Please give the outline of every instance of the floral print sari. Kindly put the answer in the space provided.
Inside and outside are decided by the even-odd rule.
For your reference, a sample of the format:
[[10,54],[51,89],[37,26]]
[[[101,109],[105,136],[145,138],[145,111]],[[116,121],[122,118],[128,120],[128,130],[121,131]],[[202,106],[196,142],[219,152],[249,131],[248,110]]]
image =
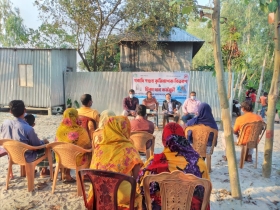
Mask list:
[[[78,113],[76,109],[72,108],[69,108],[64,111],[63,115],[63,119],[60,125],[57,130],[56,137],[55,141],[71,143],[86,149],[91,148],[91,143],[87,131],[78,124]],[[86,154],[77,157],[77,163],[78,165],[82,165],[88,163],[88,165],[90,164],[91,156],[91,154]],[[58,158],[56,155],[56,159]]]

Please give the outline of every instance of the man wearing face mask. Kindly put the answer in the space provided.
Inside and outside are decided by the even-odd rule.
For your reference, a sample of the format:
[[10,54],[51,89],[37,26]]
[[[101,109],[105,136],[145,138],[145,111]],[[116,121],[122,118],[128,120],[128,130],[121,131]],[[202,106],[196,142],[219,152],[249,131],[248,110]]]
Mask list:
[[200,101],[196,99],[196,92],[192,91],[190,94],[190,98],[186,99],[182,107],[183,114],[182,118],[182,122],[183,120],[184,124],[186,124],[188,120],[192,119],[196,114],[197,116],[198,108],[201,103]]
[[165,96],[166,100],[163,101],[162,109],[164,116],[163,123],[163,127],[164,127],[166,122],[169,123],[169,117],[174,117],[174,121],[177,123],[178,123],[180,115],[179,115],[178,111],[180,108],[182,104],[178,101],[174,99],[171,99],[171,94],[169,93],[168,92]]
[[139,105],[139,101],[138,98],[134,97],[135,91],[132,89],[130,89],[129,92],[129,96],[123,99],[123,111],[122,115],[125,116],[134,116],[134,117],[136,116],[136,112],[135,111],[138,105]]

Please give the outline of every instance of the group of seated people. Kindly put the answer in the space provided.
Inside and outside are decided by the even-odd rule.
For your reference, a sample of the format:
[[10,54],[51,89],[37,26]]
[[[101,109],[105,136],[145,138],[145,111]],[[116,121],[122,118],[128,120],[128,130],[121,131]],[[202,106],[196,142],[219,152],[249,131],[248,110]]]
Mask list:
[[[187,98],[183,104],[183,105],[178,101],[174,99],[171,98],[171,94],[170,93],[166,93],[165,98],[162,105],[162,109],[164,124],[169,122],[169,117],[174,117],[174,122],[178,122],[180,118],[179,110],[182,106],[183,115],[181,119],[184,123],[187,123],[187,121],[195,117],[198,113],[198,108],[201,103],[200,101],[196,99],[196,92],[192,91],[189,98]],[[123,99],[123,111],[122,115],[127,116],[136,116],[136,109],[139,105],[139,99],[135,97],[135,92],[132,88],[129,91],[129,96]],[[146,95],[148,96],[143,100],[142,104],[145,105],[148,110],[157,112],[156,113],[155,115],[156,123],[155,123],[158,127],[158,118],[157,114],[159,106],[159,104],[155,97],[154,98],[151,91],[147,91]]]
[[[86,164],[91,169],[96,169],[122,173],[133,177],[137,180],[138,186],[135,205],[141,209],[145,209],[145,201],[143,189],[143,178],[150,174],[157,174],[163,172],[171,172],[175,170],[179,170],[185,173],[190,173],[201,178],[210,179],[206,165],[204,161],[192,147],[192,133],[185,134],[183,127],[177,123],[178,119],[174,122],[168,123],[164,126],[162,136],[163,152],[152,156],[144,163],[129,137],[132,131],[145,131],[152,134],[154,131],[154,124],[146,119],[146,107],[150,108],[155,103],[154,109],[158,109],[158,104],[152,96],[151,91],[147,93],[147,99],[140,105],[132,109],[132,105],[137,105],[138,99],[134,97],[134,91],[130,90],[130,96],[124,100],[124,115],[130,114],[137,117],[131,121],[125,116],[117,116],[113,111],[107,110],[103,111],[100,115],[96,110],[90,108],[92,104],[92,98],[90,94],[85,94],[80,98],[83,105],[80,109],[69,108],[64,111],[62,121],[56,132],[55,141],[71,143],[86,149],[93,148],[92,154],[86,154],[78,157],[77,164],[82,165]],[[1,133],[3,138],[17,140],[33,146],[39,146],[43,144],[49,144],[48,140],[40,140],[37,136],[34,130],[34,121],[30,124],[24,119],[26,111],[24,102],[20,100],[15,100],[10,102],[10,111],[14,116],[16,120],[5,120],[1,127]],[[219,129],[213,117],[211,107],[206,103],[201,103],[195,99],[195,92],[192,92],[183,105],[183,110],[184,116],[182,117],[185,126],[189,126],[203,124],[217,130]],[[130,192],[130,185],[123,181],[118,191],[118,201],[119,205],[125,208],[129,206]],[[246,120],[248,115],[250,119],[257,119],[251,111],[249,102],[245,100],[240,107],[246,116],[237,121],[233,132],[238,133],[242,125]],[[181,103],[172,99],[170,94],[166,94],[166,100],[163,104],[163,109],[168,114],[176,112],[180,109]],[[153,209],[161,209],[161,200],[159,192],[159,186],[156,184],[150,186]],[[191,209],[200,209],[202,203],[203,193],[203,189],[198,187],[192,199],[192,205]],[[25,153],[25,157],[28,162],[32,162],[44,154],[45,149],[37,151],[29,151]],[[68,183],[77,181],[71,177],[69,169],[65,169],[64,173],[63,182]],[[209,135],[207,147],[212,147],[213,136]],[[44,166],[41,171],[41,175],[46,175],[50,172]],[[89,201],[94,198],[92,189],[90,189],[89,196]],[[86,128],[83,122],[87,123]]]

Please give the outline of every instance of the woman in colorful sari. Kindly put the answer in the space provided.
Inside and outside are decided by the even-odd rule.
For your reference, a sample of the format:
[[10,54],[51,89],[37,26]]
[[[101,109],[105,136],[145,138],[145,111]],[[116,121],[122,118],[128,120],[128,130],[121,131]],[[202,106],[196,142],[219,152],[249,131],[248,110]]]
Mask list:
[[[60,142],[65,142],[74,144],[83,148],[87,149],[91,148],[91,144],[89,136],[86,130],[79,125],[78,122],[78,113],[76,109],[72,108],[69,108],[64,111],[63,115],[63,119],[60,125],[57,130],[56,137],[55,141]],[[86,154],[77,157],[77,164],[79,165],[88,164],[88,167],[89,166],[91,159],[91,154]],[[77,181],[71,177],[70,174],[70,170],[65,168],[63,180],[64,183],[69,183]],[[55,159],[58,159],[57,155]]]
[[[186,126],[190,126],[202,124],[206,126],[208,126],[214,129],[218,130],[218,127],[212,114],[212,111],[210,105],[206,103],[201,103],[198,108],[198,116],[192,119],[187,122]],[[209,138],[207,144],[207,149],[206,153],[209,154],[212,146],[213,136],[214,138],[214,133],[210,133]],[[191,131],[188,131],[188,139],[191,143],[193,142],[192,133]],[[217,145],[217,141],[216,143],[215,147]]]
[[[101,141],[96,143],[90,167],[92,169],[102,170],[116,172],[131,176],[137,178],[140,168],[143,164],[141,160],[138,152],[135,148],[130,140],[130,122],[127,117],[123,116],[117,116],[113,117],[110,117],[104,125]],[[124,180],[121,184],[118,190],[118,203],[119,207],[124,209],[129,207],[130,200],[131,184]],[[92,188],[91,188],[89,193],[88,200],[88,204],[91,205],[93,204],[93,197],[94,199]],[[137,206],[139,202],[138,200],[142,200],[140,195],[136,197],[135,206]],[[87,206],[88,209],[92,209],[92,206]]]
[[99,143],[102,139],[102,135],[105,122],[107,122],[108,119],[113,116],[116,116],[114,112],[110,110],[104,110],[100,115],[100,117],[98,127],[93,134],[92,147],[95,148],[95,144],[96,146],[98,142]]
[[[195,174],[194,175],[200,178],[210,179],[206,165],[202,158],[199,155],[192,147],[189,142],[184,136],[184,132],[182,127],[176,123],[168,123],[164,128],[162,136],[162,141],[164,148],[163,152],[159,154],[156,154],[148,160],[145,164],[143,168],[139,173],[139,176],[137,180],[140,191],[144,198],[143,183],[143,179],[148,175],[153,174],[158,174],[162,172],[171,172],[175,170],[180,170],[185,173]],[[158,183],[154,183],[150,185],[150,193],[152,200],[152,210],[161,210],[161,199],[159,190],[160,190]],[[191,210],[200,210],[203,198],[203,188],[196,188],[194,195],[192,199]],[[143,200],[142,208],[145,209],[144,199]]]

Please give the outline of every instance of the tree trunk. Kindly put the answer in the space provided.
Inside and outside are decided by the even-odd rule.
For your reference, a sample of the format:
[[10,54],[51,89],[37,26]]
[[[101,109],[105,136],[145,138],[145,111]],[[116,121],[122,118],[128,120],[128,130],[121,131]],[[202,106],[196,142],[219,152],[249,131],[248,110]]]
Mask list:
[[246,78],[246,74],[247,76],[246,71],[246,69],[242,76],[242,78],[239,84],[239,89],[238,96],[239,102],[241,99],[241,95],[243,87],[243,83]]
[[215,66],[216,74],[218,89],[218,93],[220,101],[221,110],[224,129],[224,134],[226,142],[226,152],[228,160],[228,166],[230,182],[232,197],[238,199],[242,199],[242,195],[241,192],[237,166],[233,135],[232,131],[230,114],[229,105],[226,92],[226,88],[224,77],[224,71],[223,67],[221,51],[220,34],[220,0],[214,0],[214,6],[212,20],[212,25],[214,45],[214,52]]
[[[273,79],[272,77],[271,85],[268,97],[268,101],[267,122],[267,127],[265,140],[264,157],[262,172],[263,177],[268,178],[271,176],[272,156],[273,147],[274,131],[274,123],[276,104],[279,91],[278,88],[279,88],[280,76],[280,54],[279,50],[280,50],[279,30],[280,12],[279,13],[280,6],[279,6],[278,6],[277,10],[275,14],[274,29],[275,36],[274,38],[275,46],[274,55],[275,53]],[[277,1],[279,5],[279,1],[279,0]]]
[[[260,95],[261,93],[263,80],[265,67],[266,63],[266,60],[268,52],[268,44],[267,47],[265,55],[263,62],[262,68],[261,75],[259,83],[259,85],[257,93],[257,101],[259,101]],[[257,113],[258,107],[258,105],[260,104],[256,103],[255,104],[254,112]]]
[[233,95],[232,97],[234,100],[236,93],[236,91],[238,87],[240,78],[241,78],[241,74],[239,71],[237,78],[233,91]]
[[89,72],[91,71],[90,66],[89,66],[87,61],[84,57],[80,50],[81,49],[77,49],[78,53],[82,60],[85,66]]

